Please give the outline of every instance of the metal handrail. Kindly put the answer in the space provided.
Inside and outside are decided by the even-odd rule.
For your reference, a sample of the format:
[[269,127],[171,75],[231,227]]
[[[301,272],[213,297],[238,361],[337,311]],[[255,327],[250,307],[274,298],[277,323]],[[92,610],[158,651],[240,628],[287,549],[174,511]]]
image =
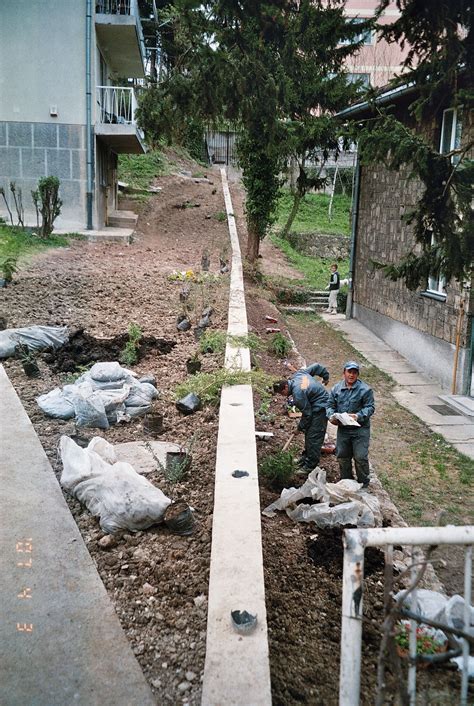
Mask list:
[[[465,545],[464,601],[464,631],[468,633],[470,626],[470,610],[472,586],[472,547],[474,543],[474,525],[464,526],[352,529],[344,531],[344,550],[341,647],[339,706],[359,706],[363,601],[364,553],[366,547],[385,547],[387,555],[392,555],[394,545],[415,547],[429,545]],[[408,678],[408,692],[410,706],[416,706],[416,624],[412,621],[410,636],[410,662]],[[463,652],[460,706],[467,706],[469,642],[463,639]],[[416,573],[414,562],[411,568],[413,580]],[[416,588],[412,592],[412,600],[416,600]]]
[[133,125],[137,122],[135,120],[136,100],[134,90],[130,87],[104,86],[96,86],[98,117],[97,122],[108,124],[122,124]]
[[96,0],[96,13],[103,14],[128,15],[135,15],[134,9],[136,8],[136,2],[133,0]]

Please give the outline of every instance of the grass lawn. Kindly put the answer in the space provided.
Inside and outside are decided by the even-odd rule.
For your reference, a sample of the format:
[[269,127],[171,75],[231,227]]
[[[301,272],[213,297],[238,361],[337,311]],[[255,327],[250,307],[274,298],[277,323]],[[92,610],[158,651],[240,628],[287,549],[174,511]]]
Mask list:
[[[350,235],[350,219],[351,197],[340,194],[334,196],[331,221],[328,217],[328,210],[330,198],[328,194],[312,193],[306,195],[302,201],[290,232],[312,232],[317,233]],[[276,223],[277,229],[284,226],[292,207],[293,199],[289,190],[284,190],[277,204],[276,217]]]
[[74,233],[63,235],[52,235],[45,239],[33,234],[32,230],[0,224],[0,273],[2,269],[2,265],[7,259],[12,258],[19,262],[27,260],[31,256],[37,253],[53,247],[63,247],[68,245],[71,238],[76,238],[80,239],[84,237]]
[[148,152],[146,154],[134,155],[123,154],[119,155],[118,170],[118,180],[126,183],[133,188],[140,189],[147,189],[150,185],[154,178],[169,173],[169,167],[168,162],[164,154],[157,150]]
[[[302,254],[295,250],[289,242],[275,235],[270,235],[271,240],[286,256],[289,262],[302,272],[303,278],[299,280],[292,279],[284,282],[280,279],[278,281],[282,283],[302,286],[313,289],[324,289],[328,285],[330,274],[330,266],[333,261],[328,259],[310,257]],[[349,270],[349,259],[338,261],[338,269],[341,279],[347,278]]]

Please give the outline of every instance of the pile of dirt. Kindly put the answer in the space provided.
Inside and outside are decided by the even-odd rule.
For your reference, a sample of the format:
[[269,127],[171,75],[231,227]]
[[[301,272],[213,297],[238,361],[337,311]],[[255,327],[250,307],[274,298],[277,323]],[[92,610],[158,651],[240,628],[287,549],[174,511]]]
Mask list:
[[[99,361],[119,361],[129,338],[128,333],[119,334],[109,339],[95,337],[81,329],[72,333],[67,344],[55,351],[51,351],[42,355],[43,359],[55,373],[74,373]],[[176,340],[168,340],[150,335],[139,338],[136,353],[138,363],[144,359],[150,351],[156,351],[160,355],[167,355],[176,345]]]

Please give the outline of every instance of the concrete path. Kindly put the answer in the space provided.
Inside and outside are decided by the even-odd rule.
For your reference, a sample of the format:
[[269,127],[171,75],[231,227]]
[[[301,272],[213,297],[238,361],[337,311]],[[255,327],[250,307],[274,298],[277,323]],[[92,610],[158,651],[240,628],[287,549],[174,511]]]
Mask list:
[[397,401],[427,424],[429,428],[442,436],[459,451],[474,460],[474,417],[448,406],[446,402],[446,394],[436,382],[417,371],[414,366],[358,321],[354,319],[346,319],[343,314],[331,315],[322,312],[321,317],[334,328],[344,333],[348,341],[370,362],[393,377],[398,384],[392,393]]
[[151,706],[156,703],[114,611],[113,607],[66,503],[54,473],[31,423],[2,366],[0,366],[0,686],[0,703],[4,706]]

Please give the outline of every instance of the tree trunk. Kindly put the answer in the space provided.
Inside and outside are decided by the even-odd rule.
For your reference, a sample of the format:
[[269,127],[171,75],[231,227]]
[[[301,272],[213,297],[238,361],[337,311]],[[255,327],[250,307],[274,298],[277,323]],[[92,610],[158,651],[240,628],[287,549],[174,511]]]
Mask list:
[[282,230],[280,236],[285,239],[287,239],[290,230],[299,208],[302,198],[302,194],[296,192],[293,196],[293,205],[289,215],[287,221]]
[[248,221],[247,224],[248,237],[247,242],[247,248],[246,259],[251,263],[255,263],[258,257],[259,253],[259,249],[260,239],[257,230],[252,223]]

